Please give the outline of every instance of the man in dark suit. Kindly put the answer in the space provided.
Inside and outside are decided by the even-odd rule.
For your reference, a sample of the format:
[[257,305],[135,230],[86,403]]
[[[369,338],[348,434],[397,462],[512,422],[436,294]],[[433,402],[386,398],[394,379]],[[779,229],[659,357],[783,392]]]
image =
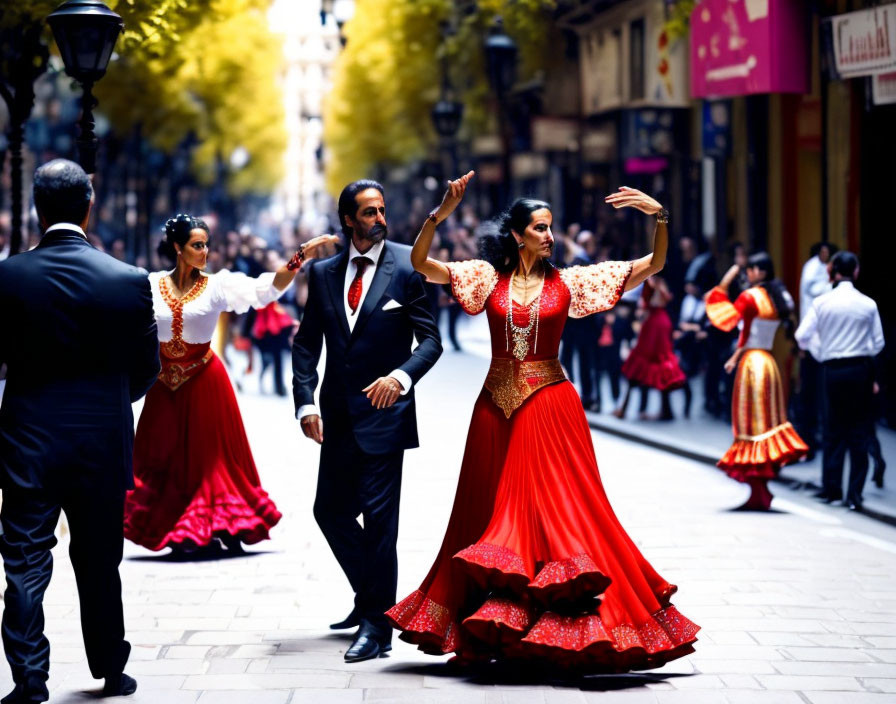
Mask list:
[[147,272],[124,264],[90,246],[85,236],[93,192],[90,180],[79,165],[59,158],[44,165],[35,172],[33,196],[44,237],[35,249],[0,262],[0,363],[8,366],[7,384],[0,412],[0,482],[3,492],[0,547],[7,579],[1,636],[16,688],[1,701],[5,704],[46,701],[50,647],[44,632],[43,596],[51,578],[54,529],[63,510],[71,531],[70,552],[78,589],[83,637],[91,675],[105,679],[104,696],[131,694],[137,683],[123,672],[130,650],[125,634],[118,568],[123,551],[123,511],[126,490],[132,486],[133,417],[130,404],[143,396],[159,374],[158,342]]
[[[369,659],[391,649],[391,629],[383,613],[395,603],[397,582],[397,558],[396,547],[403,452],[418,445],[413,385],[435,364],[443,349],[421,276],[410,265],[410,247],[386,242],[387,229],[382,185],[368,180],[350,183],[339,196],[339,218],[349,244],[341,254],[311,264],[308,273],[308,297],[303,320],[293,345],[294,399],[304,435],[322,444],[314,515],[356,594],[354,609],[345,620],[330,627],[335,629],[361,626],[345,656],[347,663]],[[313,402],[318,380],[317,368],[324,339],[327,347],[325,375],[320,393],[320,412]],[[363,515],[363,529],[356,519]],[[419,346],[411,350],[415,336]]]

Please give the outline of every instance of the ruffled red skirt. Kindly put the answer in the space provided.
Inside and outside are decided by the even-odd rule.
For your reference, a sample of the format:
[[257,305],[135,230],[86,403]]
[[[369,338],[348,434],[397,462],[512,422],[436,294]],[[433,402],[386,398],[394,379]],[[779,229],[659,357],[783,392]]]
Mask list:
[[752,479],[770,479],[775,477],[781,466],[798,460],[808,452],[808,448],[787,419],[782,383],[777,364],[769,352],[759,349],[751,349],[744,353],[737,368],[732,397],[732,426],[734,441],[718,464],[730,477],[740,482],[748,482]]
[[623,364],[621,369],[624,376],[634,383],[664,391],[677,389],[684,385],[686,377],[680,366],[672,344],[672,324],[665,308],[651,308],[649,313],[643,324],[635,346]]
[[654,571],[619,523],[604,493],[587,423],[575,390],[568,381],[540,389],[507,419],[484,391],[475,405],[453,510],[438,557],[420,588],[386,613],[395,627],[403,631],[400,637],[430,654],[456,653],[464,659],[521,658],[595,671],[623,671],[656,667],[692,651],[698,627],[678,612],[668,599],[677,589]]
[[134,456],[135,488],[127,495],[124,528],[126,538],[151,550],[160,550],[168,545],[185,544],[208,545],[214,537],[229,534],[249,545],[269,538],[269,529],[279,522],[281,514],[261,486],[235,396],[227,372],[217,356],[213,356],[203,370],[174,391],[160,382],[153,385],[146,397],[136,432]]

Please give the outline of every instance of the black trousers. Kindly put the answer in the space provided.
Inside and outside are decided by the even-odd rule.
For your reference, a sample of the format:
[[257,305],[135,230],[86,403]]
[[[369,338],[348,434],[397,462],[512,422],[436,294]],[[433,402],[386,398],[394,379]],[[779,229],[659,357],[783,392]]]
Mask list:
[[[355,594],[355,605],[360,615],[387,637],[391,637],[391,628],[383,613],[395,604],[397,585],[397,542],[403,451],[382,455],[370,455],[362,451],[350,432],[330,432],[322,445],[314,515],[336,558],[346,575]],[[358,523],[357,516],[363,516],[363,527]]]
[[118,567],[122,559],[123,543],[124,491],[104,496],[101,490],[80,489],[67,491],[62,495],[47,491],[5,488],[0,513],[3,531],[0,545],[7,581],[2,627],[2,639],[14,682],[21,683],[28,677],[48,679],[50,646],[44,632],[43,597],[51,578],[53,561],[51,550],[57,542],[53,534],[62,510],[66,513],[71,534],[70,556],[77,583],[83,636],[90,672],[97,679],[122,673],[130,652],[130,645],[124,638],[125,632]]
[[820,411],[824,406],[820,402],[822,374],[821,365],[812,355],[806,352],[800,360],[800,389],[798,397],[799,413],[798,432],[813,452],[818,445],[818,434]]
[[874,371],[871,359],[866,357],[828,361],[823,364],[824,414],[823,464],[822,473],[823,489],[829,497],[838,498],[842,496],[844,461],[848,452],[850,461],[850,473],[846,497],[848,501],[861,502],[863,489],[868,471],[868,449],[873,430],[873,389]]

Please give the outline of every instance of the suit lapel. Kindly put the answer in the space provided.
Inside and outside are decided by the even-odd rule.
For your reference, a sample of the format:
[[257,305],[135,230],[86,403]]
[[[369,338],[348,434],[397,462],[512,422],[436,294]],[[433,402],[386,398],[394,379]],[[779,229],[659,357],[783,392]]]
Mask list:
[[353,340],[358,335],[375,309],[386,290],[391,280],[394,268],[394,258],[387,242],[383,249],[380,261],[376,269],[369,290],[364,298],[358,318],[351,335]]
[[333,262],[328,268],[326,279],[328,290],[336,316],[340,323],[341,328],[347,338],[351,335],[345,313],[345,306],[343,302],[344,286],[346,270],[348,261],[348,248],[347,246],[340,256],[335,258]]

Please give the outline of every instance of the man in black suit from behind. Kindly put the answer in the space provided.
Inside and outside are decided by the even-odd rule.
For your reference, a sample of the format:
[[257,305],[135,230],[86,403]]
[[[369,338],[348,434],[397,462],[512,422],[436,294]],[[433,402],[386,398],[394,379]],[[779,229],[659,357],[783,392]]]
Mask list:
[[[303,320],[293,345],[294,399],[304,435],[322,444],[314,515],[356,595],[354,608],[345,620],[330,627],[334,629],[360,627],[344,657],[347,662],[365,661],[391,649],[391,628],[383,613],[395,603],[397,582],[397,536],[403,451],[418,446],[414,386],[436,362],[443,348],[421,275],[410,264],[410,247],[388,242],[383,186],[367,179],[346,186],[338,201],[339,218],[348,242],[345,250],[333,257],[310,264],[308,272],[308,297]],[[320,394],[320,411],[313,401],[318,381],[317,366],[326,339],[326,368]],[[356,519],[363,515],[363,529]],[[412,350],[415,337],[419,345]]]
[[0,410],[0,482],[3,492],[0,547],[7,579],[1,636],[16,688],[2,700],[3,704],[47,701],[50,645],[44,634],[43,596],[51,578],[54,529],[63,510],[70,526],[70,555],[77,582],[83,637],[90,671],[95,678],[105,678],[104,696],[132,694],[137,683],[123,672],[131,648],[125,636],[119,571],[123,548],[123,511],[126,490],[132,487],[133,403],[144,395],[159,374],[158,342],[147,272],[120,262],[90,246],[85,235],[93,193],[89,178],[78,164],[57,158],[35,172],[33,194],[43,236],[37,247],[0,263],[0,363],[8,366],[7,386]]

